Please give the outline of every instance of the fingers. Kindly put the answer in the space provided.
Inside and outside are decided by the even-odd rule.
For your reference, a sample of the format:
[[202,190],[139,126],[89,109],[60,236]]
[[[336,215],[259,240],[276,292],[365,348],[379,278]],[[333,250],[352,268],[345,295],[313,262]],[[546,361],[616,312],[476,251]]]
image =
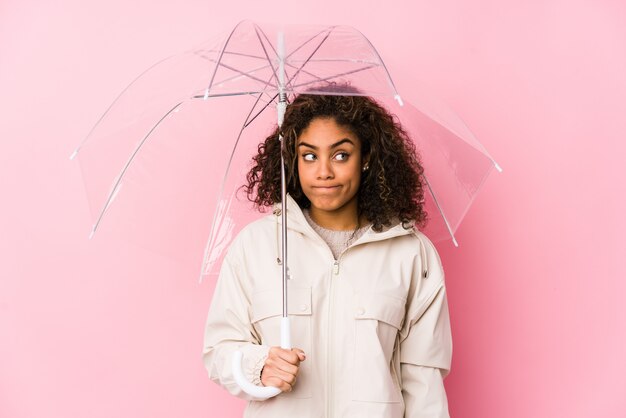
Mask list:
[[272,367],[272,368],[295,376],[297,374],[299,366],[290,363],[281,358],[273,357],[268,357],[265,363],[266,366]]
[[296,376],[278,369],[267,363],[263,369],[261,377],[261,381],[263,385],[267,386],[271,386],[278,387],[281,391],[286,392],[290,392],[296,380]]
[[300,361],[304,361],[306,359],[306,355],[305,354],[301,349],[297,348],[293,348],[292,351],[296,353]]
[[276,348],[275,353],[278,357],[287,362],[294,365],[299,365],[301,358],[299,354],[300,352],[303,356],[305,354],[302,350],[295,348],[296,349],[287,350],[277,347],[272,348]]
[[291,350],[286,350],[279,347],[271,347],[262,372],[261,381],[265,386],[272,386],[277,387],[284,392],[290,392],[296,380],[299,369],[299,365],[306,357],[302,350],[295,348]]
[[263,385],[268,386],[276,387],[279,389],[283,392],[291,392],[293,389],[292,385],[291,385],[280,379],[275,377],[270,377],[263,381]]

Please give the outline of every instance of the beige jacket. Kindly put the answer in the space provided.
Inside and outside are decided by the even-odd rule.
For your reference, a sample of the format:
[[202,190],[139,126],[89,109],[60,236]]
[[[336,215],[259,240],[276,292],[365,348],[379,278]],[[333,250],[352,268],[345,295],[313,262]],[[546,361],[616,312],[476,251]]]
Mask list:
[[250,400],[243,417],[295,418],[405,417],[436,418],[449,417],[443,380],[451,366],[452,343],[443,271],[439,256],[430,240],[422,232],[399,225],[379,233],[369,230],[335,260],[328,246],[311,228],[297,204],[288,196],[289,305],[292,345],[304,350],[308,358],[302,363],[293,391],[264,401],[255,401],[239,389],[232,376],[231,356],[238,348],[244,352],[243,369],[249,380],[260,385],[260,372],[271,346],[280,346],[280,317],[282,313],[281,268],[278,263],[280,216],[272,214],[245,227],[233,242],[223,263],[206,324],[203,357],[210,378],[238,397]]

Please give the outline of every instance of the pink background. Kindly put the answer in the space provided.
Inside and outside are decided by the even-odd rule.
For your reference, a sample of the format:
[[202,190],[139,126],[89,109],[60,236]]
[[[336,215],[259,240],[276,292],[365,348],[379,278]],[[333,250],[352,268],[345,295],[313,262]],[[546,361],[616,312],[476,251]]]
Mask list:
[[438,246],[446,270],[455,348],[452,372],[446,382],[452,416],[465,418],[626,417],[625,385],[626,317],[623,298],[626,293],[623,240],[625,229],[624,167],[626,124],[626,12],[623,1],[575,0],[510,1],[462,0],[389,2],[339,1],[291,2],[289,6],[256,1],[236,1],[217,6],[208,1],[109,1],[105,2],[1,0],[0,7],[0,317],[0,417],[237,417],[244,406],[208,380],[201,361],[202,331],[210,297],[211,285],[197,285],[198,265],[174,263],[120,242],[104,232],[97,240],[87,241],[91,222],[78,166],[67,157],[124,85],[156,60],[195,45],[245,18],[270,21],[349,24],[361,29],[380,50],[404,98],[416,94],[412,68],[420,68],[421,77],[465,120],[505,171],[491,176],[458,232],[459,249],[448,243]]

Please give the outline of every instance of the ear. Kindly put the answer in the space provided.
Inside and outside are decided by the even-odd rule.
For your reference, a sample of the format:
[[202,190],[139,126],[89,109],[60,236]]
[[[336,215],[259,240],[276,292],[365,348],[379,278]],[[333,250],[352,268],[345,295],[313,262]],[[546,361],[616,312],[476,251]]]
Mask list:
[[366,172],[369,168],[369,158],[367,157],[363,159],[361,167],[362,172]]

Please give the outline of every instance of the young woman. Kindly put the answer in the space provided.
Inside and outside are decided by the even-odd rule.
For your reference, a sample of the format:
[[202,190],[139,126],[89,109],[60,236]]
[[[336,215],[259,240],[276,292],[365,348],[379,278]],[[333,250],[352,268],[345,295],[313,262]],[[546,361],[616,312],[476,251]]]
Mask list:
[[[223,263],[206,324],[203,358],[210,377],[234,395],[249,400],[245,417],[360,417],[449,417],[443,379],[450,371],[452,345],[443,269],[434,245],[418,228],[426,223],[421,176],[423,170],[410,139],[391,115],[371,98],[359,96],[328,96],[301,94],[288,107],[282,127],[288,178],[289,311],[294,349],[280,349],[280,317],[282,313],[280,227],[280,149],[277,130],[260,145],[247,179],[247,196],[260,207],[274,206],[274,213],[245,227],[233,242]],[[266,401],[251,400],[235,383],[230,364],[235,349],[244,352],[243,371],[253,383],[279,387],[284,392]]]

